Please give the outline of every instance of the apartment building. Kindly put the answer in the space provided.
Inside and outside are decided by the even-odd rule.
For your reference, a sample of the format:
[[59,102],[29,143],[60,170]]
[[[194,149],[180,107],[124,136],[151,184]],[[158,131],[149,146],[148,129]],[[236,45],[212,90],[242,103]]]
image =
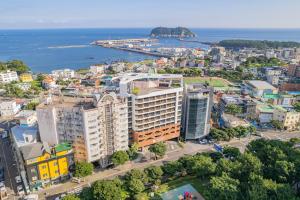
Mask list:
[[10,99],[0,99],[0,116],[4,117],[13,116],[19,112],[21,108],[16,102],[16,100]]
[[158,142],[177,138],[180,136],[181,114],[183,91],[183,80],[182,75],[172,75],[150,74],[145,74],[142,73],[138,74],[126,74],[122,75],[115,80],[118,84],[121,96],[127,97],[128,101],[128,121],[129,139],[131,143],[136,143],[141,148],[154,144]]
[[277,120],[283,123],[284,129],[289,130],[296,130],[299,128],[300,122],[300,113],[295,111],[291,109],[286,109],[280,106],[275,106],[273,117],[273,120]]
[[300,76],[300,64],[291,64],[290,66],[289,64],[288,71],[288,75],[292,77],[296,77],[299,78]]
[[0,72],[0,83],[9,83],[13,81],[18,81],[19,79],[17,73],[18,72],[8,70],[4,72]]
[[238,114],[240,118],[241,117],[246,118],[250,118],[252,119],[256,117],[256,108],[257,104],[250,98],[244,98],[239,95],[223,95],[220,101],[219,106],[219,113],[222,114],[225,112],[227,106],[232,105],[236,105],[241,107],[242,109],[242,113]]
[[189,140],[199,139],[209,134],[210,126],[210,121],[212,105],[213,95],[213,88],[207,87],[202,84],[193,84],[185,86],[184,99],[183,105],[182,126],[182,135],[184,139]]
[[19,76],[21,77],[19,77],[21,82],[32,82],[33,80],[32,75],[29,73],[24,73]]
[[70,69],[63,69],[59,70],[53,70],[51,75],[55,78],[58,79],[65,79],[74,78],[75,76],[75,71]]
[[116,95],[115,93],[110,93],[108,94],[102,94],[86,97],[53,97],[37,107],[38,124],[40,133],[41,141],[48,141],[51,145],[60,143],[66,141],[72,143],[75,153],[75,160],[79,161],[98,162],[103,168],[110,164],[110,157],[115,151],[122,150],[126,150],[128,147],[128,122],[127,103],[126,99]]

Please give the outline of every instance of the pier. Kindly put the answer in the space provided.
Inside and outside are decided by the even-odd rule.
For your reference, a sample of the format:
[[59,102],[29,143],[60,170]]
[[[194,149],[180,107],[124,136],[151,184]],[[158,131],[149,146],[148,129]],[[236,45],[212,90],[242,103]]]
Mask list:
[[169,54],[164,54],[159,52],[151,51],[149,48],[149,51],[140,47],[139,45],[150,46],[154,43],[158,43],[159,40],[157,39],[141,38],[138,39],[132,39],[112,40],[98,40],[91,43],[93,45],[101,46],[102,47],[107,48],[111,48],[119,50],[127,51],[136,53],[148,55],[158,57],[163,57],[170,58],[173,56]]

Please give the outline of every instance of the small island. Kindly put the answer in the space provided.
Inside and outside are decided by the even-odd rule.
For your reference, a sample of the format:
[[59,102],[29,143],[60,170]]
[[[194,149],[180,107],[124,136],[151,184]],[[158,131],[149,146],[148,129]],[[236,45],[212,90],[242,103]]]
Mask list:
[[150,36],[152,37],[156,37],[173,38],[187,38],[196,37],[196,34],[195,34],[190,30],[187,28],[182,27],[172,28],[161,27],[157,27],[152,30]]

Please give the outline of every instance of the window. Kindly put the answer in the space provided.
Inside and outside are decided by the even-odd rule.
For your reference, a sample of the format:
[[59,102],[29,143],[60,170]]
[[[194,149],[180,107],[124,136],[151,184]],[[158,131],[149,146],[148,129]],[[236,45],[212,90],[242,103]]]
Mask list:
[[49,175],[47,174],[43,174],[42,177],[45,178]]
[[44,165],[43,164],[42,169],[46,169],[46,165]]
[[53,165],[56,166],[59,164],[56,162],[54,162]]

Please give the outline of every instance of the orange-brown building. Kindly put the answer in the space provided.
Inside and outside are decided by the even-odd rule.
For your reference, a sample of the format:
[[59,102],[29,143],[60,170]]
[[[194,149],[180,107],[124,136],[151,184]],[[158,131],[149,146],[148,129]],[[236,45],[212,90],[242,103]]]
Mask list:
[[128,95],[128,107],[129,111],[128,115],[129,129],[129,139],[131,143],[136,143],[141,148],[154,144],[158,142],[165,141],[179,137],[180,135],[181,112],[183,89],[183,80],[182,75],[170,75],[148,74],[128,74],[120,78],[120,91],[121,95]]
[[288,75],[290,76],[299,78],[300,76],[300,64],[296,65],[295,64],[291,64],[290,66],[289,64],[288,71]]

